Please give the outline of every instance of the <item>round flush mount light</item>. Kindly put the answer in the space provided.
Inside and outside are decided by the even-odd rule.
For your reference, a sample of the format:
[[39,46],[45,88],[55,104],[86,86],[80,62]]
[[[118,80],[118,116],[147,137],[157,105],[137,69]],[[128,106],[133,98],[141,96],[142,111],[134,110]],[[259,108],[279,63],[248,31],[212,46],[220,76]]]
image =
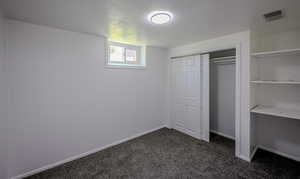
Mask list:
[[148,20],[152,23],[160,25],[164,24],[169,23],[171,22],[173,18],[173,14],[171,12],[165,11],[153,11],[155,12],[151,12],[148,16]]

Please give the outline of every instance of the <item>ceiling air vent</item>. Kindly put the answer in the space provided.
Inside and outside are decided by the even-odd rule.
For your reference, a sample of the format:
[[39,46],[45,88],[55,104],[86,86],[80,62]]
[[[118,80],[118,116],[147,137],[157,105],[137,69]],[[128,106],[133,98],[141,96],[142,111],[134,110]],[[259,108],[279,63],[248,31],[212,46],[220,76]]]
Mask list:
[[267,13],[263,15],[266,21],[269,21],[267,22],[277,20],[283,18],[283,10],[278,10],[276,11],[272,11],[274,12]]

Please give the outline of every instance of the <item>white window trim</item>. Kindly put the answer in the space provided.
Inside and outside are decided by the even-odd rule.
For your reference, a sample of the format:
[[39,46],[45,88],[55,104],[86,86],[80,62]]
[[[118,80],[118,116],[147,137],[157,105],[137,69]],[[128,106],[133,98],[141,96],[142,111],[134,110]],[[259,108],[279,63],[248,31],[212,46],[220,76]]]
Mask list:
[[[146,47],[144,46],[140,46],[128,44],[122,43],[117,42],[107,41],[106,48],[106,59],[105,66],[106,68],[117,69],[146,69]],[[136,50],[137,54],[137,57],[140,63],[138,64],[127,64],[117,63],[110,63],[110,47],[111,45],[123,47],[126,49],[131,49]]]

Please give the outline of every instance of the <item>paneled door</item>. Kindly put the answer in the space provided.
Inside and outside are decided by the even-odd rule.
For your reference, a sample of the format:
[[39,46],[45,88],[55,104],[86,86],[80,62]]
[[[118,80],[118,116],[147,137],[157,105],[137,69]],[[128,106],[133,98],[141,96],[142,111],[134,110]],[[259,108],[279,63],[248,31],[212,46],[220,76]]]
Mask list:
[[171,88],[172,94],[172,124],[173,128],[196,138],[205,140],[209,141],[209,54],[203,55],[191,56],[175,59],[172,62]]

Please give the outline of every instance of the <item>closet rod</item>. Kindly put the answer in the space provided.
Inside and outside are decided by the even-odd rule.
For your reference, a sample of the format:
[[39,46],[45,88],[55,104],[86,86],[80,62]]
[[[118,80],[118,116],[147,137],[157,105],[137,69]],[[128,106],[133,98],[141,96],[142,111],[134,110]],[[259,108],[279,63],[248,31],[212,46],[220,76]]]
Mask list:
[[218,64],[235,64],[235,61],[236,57],[234,56],[230,56],[226,57],[213,58],[209,59],[212,60],[213,63]]
[[212,58],[209,60],[216,60],[220,61],[223,60],[227,60],[236,59],[236,56],[229,56],[225,57]]
[[221,60],[217,61],[213,61],[213,63],[218,64],[235,64],[235,60]]

